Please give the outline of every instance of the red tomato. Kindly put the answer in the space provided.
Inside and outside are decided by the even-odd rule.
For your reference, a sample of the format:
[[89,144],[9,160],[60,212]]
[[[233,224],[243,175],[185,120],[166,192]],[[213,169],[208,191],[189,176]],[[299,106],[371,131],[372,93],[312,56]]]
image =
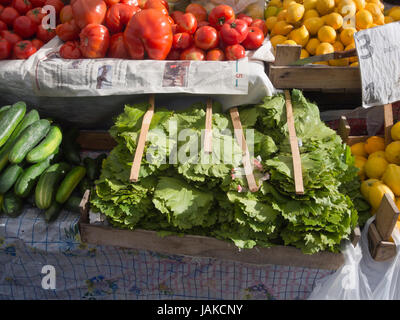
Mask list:
[[28,39],[34,35],[37,31],[37,24],[34,23],[29,17],[25,16],[20,16],[14,20],[13,29],[14,31],[24,39]]
[[249,16],[243,13],[241,13],[237,16],[237,20],[238,19],[244,20],[247,24],[249,27],[253,21],[253,19]]
[[8,28],[6,24],[2,21],[0,21],[0,32],[4,30],[8,30]]
[[180,56],[182,51],[181,50],[172,48],[169,53],[167,57],[166,56],[166,60],[180,60]]
[[32,43],[34,47],[38,50],[44,45],[44,42],[40,40],[35,38],[35,39],[32,40]]
[[0,4],[0,15],[1,13],[4,9],[4,6]]
[[107,6],[103,0],[76,0],[72,5],[72,9],[75,20],[79,28],[83,29],[86,25],[91,24],[102,24],[105,19],[107,10]]
[[11,2],[11,0],[0,0],[0,5],[7,6],[9,6]]
[[0,60],[8,59],[11,55],[12,47],[11,43],[10,43],[5,39],[0,39]]
[[27,59],[32,55],[37,52],[37,49],[33,46],[32,42],[28,40],[23,40],[25,41],[20,41],[16,43],[13,49],[13,54],[16,59]]
[[31,3],[33,8],[39,7],[43,7],[44,6],[46,1],[44,0],[30,0]]
[[174,25],[175,23],[175,22],[172,17],[168,15],[167,17],[171,25]]
[[60,0],[46,0],[45,5],[45,6],[48,5],[53,6],[55,9],[58,17],[61,11],[64,6],[64,3]]
[[225,53],[227,61],[228,60],[238,60],[244,57],[245,57],[245,50],[243,46],[239,44],[234,44],[236,45],[227,46],[225,49]]
[[12,27],[15,19],[20,16],[20,15],[16,9],[12,7],[8,7],[4,8],[0,15],[0,20],[7,24],[10,27]]
[[266,22],[261,19],[255,19],[250,26],[252,27],[256,27],[263,31],[264,36],[267,35],[268,31],[268,30],[265,24],[265,23]]
[[72,7],[71,5],[67,5],[63,7],[60,12],[60,19],[61,23],[65,23],[72,20],[74,18],[73,15],[72,11]]
[[202,21],[197,23],[199,24],[197,25],[198,29],[204,26],[210,26],[210,23],[207,21]]
[[5,39],[10,43],[12,47],[18,42],[23,40],[20,36],[15,33],[14,31],[4,30],[5,31],[1,31],[0,36]]
[[160,0],[147,0],[144,6],[144,9],[155,9],[159,10],[164,14],[168,16],[169,14],[169,9],[168,4],[166,1]]
[[120,2],[120,0],[104,0],[108,7],[112,7],[111,6]]
[[242,43],[245,49],[250,50],[254,50],[259,48],[262,44],[264,40],[264,36],[263,31],[256,27],[250,27],[249,30],[248,34],[246,38]]
[[205,52],[201,49],[194,46],[191,47],[185,50],[181,53],[180,60],[205,60]]
[[178,33],[174,34],[173,38],[172,47],[175,49],[186,49],[192,46],[193,44],[193,38],[190,34],[183,32],[185,33]]
[[177,31],[179,32],[186,32],[190,34],[192,34],[196,31],[197,27],[197,21],[194,15],[190,13],[184,13],[186,14],[179,15],[177,16],[177,20],[174,21],[178,24]]
[[170,16],[171,16],[175,23],[176,23],[178,18],[184,14],[184,12],[176,10],[177,11],[173,11]]
[[111,33],[118,33],[123,31],[130,20],[137,12],[141,10],[139,7],[136,7],[125,4],[118,3],[109,8],[106,15],[106,25]]
[[177,33],[177,24],[173,24],[171,25],[172,31],[172,33],[175,34]]
[[56,36],[56,32],[55,30],[50,28],[48,29],[44,29],[41,23],[38,27],[36,35],[37,38],[41,40],[45,43],[49,42],[52,39]]
[[192,13],[196,18],[197,22],[206,21],[207,19],[207,12],[205,8],[199,4],[194,3],[190,3],[186,8],[185,12],[188,13]]
[[81,31],[77,25],[76,26],[75,20],[71,20],[71,21],[58,25],[56,29],[56,33],[59,38],[65,42],[68,41],[78,40],[79,39],[80,31]]
[[206,60],[211,61],[223,61],[225,60],[225,56],[224,52],[220,49],[218,47],[207,52],[206,59]]
[[16,9],[20,15],[25,15],[28,11],[32,9],[33,7],[30,1],[28,0],[12,0],[12,7]]
[[84,58],[105,58],[110,42],[110,37],[108,29],[104,26],[99,24],[89,24],[81,31],[80,36],[80,49]]
[[139,4],[138,0],[121,0],[120,3],[126,4],[137,7],[140,7]]
[[217,47],[219,42],[219,38],[217,30],[214,28],[209,26],[206,26],[199,28],[196,32],[194,36],[194,40],[196,47],[201,48],[199,49],[207,50],[212,49]]
[[221,40],[227,45],[230,45],[239,44],[247,37],[248,31],[248,27],[247,23],[243,20],[237,19],[233,20],[233,21],[225,23],[222,27],[220,31]]
[[59,52],[60,56],[64,59],[80,59],[82,58],[82,54],[79,48],[79,43],[76,41],[68,41],[61,47]]
[[111,37],[110,43],[110,47],[108,53],[108,57],[122,59],[128,59],[130,58],[129,53],[125,45],[123,32],[115,34]]
[[43,14],[41,10],[42,8],[39,7],[37,8],[32,9],[26,13],[26,16],[30,18],[32,22],[33,22],[37,25],[41,24],[42,20],[45,16],[45,14]]
[[219,31],[222,27],[227,21],[235,19],[235,14],[233,10],[230,6],[222,4],[213,8],[209,15],[208,19],[210,23],[210,25],[214,27]]

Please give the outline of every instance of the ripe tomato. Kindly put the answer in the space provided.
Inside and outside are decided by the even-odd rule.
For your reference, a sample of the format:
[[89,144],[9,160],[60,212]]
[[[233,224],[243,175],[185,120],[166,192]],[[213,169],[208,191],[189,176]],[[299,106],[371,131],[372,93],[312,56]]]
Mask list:
[[176,10],[177,11],[173,11],[170,16],[171,16],[175,23],[177,23],[177,19],[184,14],[184,12]]
[[14,20],[13,29],[14,31],[24,39],[28,39],[34,35],[37,31],[37,24],[34,23],[29,17],[25,16],[20,16]]
[[38,50],[44,45],[44,42],[41,40],[35,38],[35,39],[32,40],[32,43],[34,47]]
[[58,25],[56,29],[56,33],[59,38],[65,42],[68,41],[78,40],[79,39],[80,31],[81,31],[77,25],[76,26],[75,20],[71,20],[71,21]]
[[79,48],[79,43],[76,41],[67,41],[60,49],[59,53],[60,55],[63,59],[80,59],[82,58],[82,54]]
[[20,36],[15,33],[14,31],[4,30],[5,31],[1,31],[0,36],[5,39],[10,43],[12,47],[18,42],[23,40]]
[[183,32],[185,33],[178,33],[174,34],[173,38],[172,47],[175,49],[185,49],[191,47],[193,44],[193,38],[190,34]]
[[241,13],[237,16],[237,20],[238,19],[244,20],[247,24],[249,27],[253,21],[252,17],[249,16],[243,13]]
[[181,53],[180,60],[205,60],[205,52],[201,49],[194,46],[191,47],[185,50]]
[[1,13],[4,9],[4,6],[0,4],[0,15]]
[[2,21],[0,21],[0,32],[4,30],[8,30],[8,28],[6,24]]
[[171,25],[174,25],[175,23],[175,22],[172,17],[168,15],[167,17]]
[[108,7],[112,7],[111,6],[120,2],[120,0],[104,0]]
[[0,39],[0,60],[8,59],[11,55],[12,47],[11,43],[10,43],[5,39]]
[[259,48],[262,44],[264,40],[264,36],[263,31],[256,27],[250,27],[249,30],[248,34],[246,38],[242,43],[245,49],[250,50],[254,50]]
[[103,0],[76,0],[72,5],[72,9],[75,21],[80,29],[84,29],[86,25],[91,24],[101,24],[104,22],[107,10],[107,6]]
[[28,0],[12,0],[12,7],[16,9],[20,15],[25,15],[28,11],[32,9],[33,7],[30,1]]
[[60,19],[61,23],[65,23],[74,19],[72,11],[72,7],[71,5],[67,5],[63,7],[60,12]]
[[5,6],[9,6],[11,2],[11,0],[0,0],[0,5]]
[[142,8],[139,5],[139,1],[137,0],[121,0],[120,3],[121,3],[137,7],[138,7]]
[[209,15],[208,19],[210,23],[211,26],[217,28],[215,29],[220,30],[222,27],[227,21],[235,19],[235,14],[233,10],[230,6],[222,4],[213,8]]
[[206,59],[206,60],[211,61],[223,61],[225,60],[225,56],[224,52],[220,49],[218,47],[207,52]]
[[261,19],[255,19],[250,26],[252,27],[256,27],[263,31],[264,36],[267,35],[268,31],[268,30],[265,24],[265,23],[266,22]]
[[210,23],[207,21],[202,21],[198,22],[198,26],[197,24],[198,29],[204,26],[210,26]]
[[106,16],[106,25],[111,33],[118,33],[123,31],[130,20],[137,12],[141,10],[139,7],[136,7],[125,4],[117,3],[108,9]]
[[122,32],[120,33],[114,34],[111,38],[110,42],[110,46],[108,54],[108,57],[122,59],[129,59],[130,57],[124,41],[124,36]]
[[0,16],[0,20],[7,24],[10,27],[12,27],[15,19],[20,16],[20,15],[16,9],[12,7],[7,7],[1,12]]
[[186,32],[190,34],[192,34],[196,31],[197,27],[197,21],[195,17],[192,13],[184,13],[186,14],[179,15],[177,16],[177,20],[174,21],[177,23],[177,31],[180,32]]
[[45,16],[45,14],[43,14],[41,10],[43,8],[38,7],[33,9],[32,9],[26,13],[26,16],[30,18],[32,22],[33,22],[37,25],[41,24],[42,20]]
[[37,38],[41,40],[45,43],[49,42],[52,39],[56,36],[56,32],[55,30],[50,28],[48,29],[44,29],[41,23],[38,27],[36,35]]
[[172,24],[171,26],[173,35],[177,33],[177,24]]
[[239,44],[234,44],[236,45],[227,46],[225,49],[225,55],[227,60],[238,60],[244,57],[245,57],[245,50],[243,46]]
[[186,8],[185,12],[188,13],[192,13],[196,18],[197,22],[206,21],[208,16],[207,12],[205,8],[199,4],[194,3],[190,3]]
[[64,3],[60,0],[46,0],[45,5],[49,5],[54,7],[56,11],[58,17],[61,11],[64,6]]
[[205,26],[200,28],[199,28],[196,32],[194,36],[194,40],[196,47],[197,47],[204,50],[209,50],[217,47],[219,42],[219,38],[218,33],[216,29],[210,26]]
[[147,0],[144,6],[144,9],[155,9],[159,10],[164,14],[168,16],[169,14],[169,9],[168,4],[166,1],[162,0]]
[[45,4],[46,0],[30,0],[31,3],[33,8],[39,7],[43,7]]
[[248,31],[248,27],[247,23],[243,20],[237,19],[233,20],[233,21],[225,23],[222,27],[220,31],[221,40],[227,45],[230,45],[239,44],[247,37]]
[[172,48],[167,57],[166,56],[166,60],[180,60],[180,56],[182,51],[181,50]]
[[27,40],[23,40],[16,43],[13,49],[13,56],[17,59],[27,59],[32,55],[37,52],[37,50],[33,45],[31,41]]
[[104,26],[99,24],[89,24],[81,31],[80,36],[80,49],[84,58],[105,58],[110,42],[110,37],[108,29]]

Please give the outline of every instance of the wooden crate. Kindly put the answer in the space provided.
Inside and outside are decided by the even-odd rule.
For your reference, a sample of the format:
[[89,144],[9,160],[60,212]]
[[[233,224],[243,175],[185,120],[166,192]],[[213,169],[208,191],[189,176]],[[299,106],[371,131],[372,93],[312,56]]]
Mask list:
[[[200,257],[214,258],[259,265],[270,264],[333,270],[340,268],[344,262],[344,256],[340,253],[322,252],[312,255],[303,254],[300,249],[288,246],[278,246],[267,248],[239,249],[232,243],[209,237],[186,235],[182,237],[178,236],[168,236],[162,239],[155,231],[139,230],[132,231],[103,225],[89,223],[89,190],[83,198],[81,204],[81,216],[79,222],[80,235],[83,242],[99,245],[108,245],[153,251],[168,254],[173,254]],[[78,141],[83,149],[94,150],[110,150],[117,143],[105,132],[81,131]],[[352,243],[356,247],[361,232],[357,228],[352,235]]]
[[296,61],[300,58],[301,46],[277,45],[276,50],[276,58],[274,63],[270,64],[267,72],[272,83],[277,89],[289,89],[294,88],[312,91],[335,92],[361,93],[361,82],[360,71],[358,67],[339,67],[319,65],[289,66],[289,64]]

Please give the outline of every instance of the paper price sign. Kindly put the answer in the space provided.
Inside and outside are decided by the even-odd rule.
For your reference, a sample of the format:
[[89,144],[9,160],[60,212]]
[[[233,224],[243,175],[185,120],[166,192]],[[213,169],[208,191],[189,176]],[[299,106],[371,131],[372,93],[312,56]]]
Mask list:
[[392,103],[400,100],[400,22],[394,22],[386,25],[363,30],[354,34],[355,43],[357,51],[361,75],[362,89],[362,103],[365,108]]

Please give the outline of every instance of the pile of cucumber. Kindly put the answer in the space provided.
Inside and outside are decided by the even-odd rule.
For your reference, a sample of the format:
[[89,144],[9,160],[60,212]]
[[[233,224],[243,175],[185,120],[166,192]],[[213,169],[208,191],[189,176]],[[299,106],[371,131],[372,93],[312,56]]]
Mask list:
[[26,201],[44,211],[45,220],[49,222],[55,220],[64,207],[71,211],[79,211],[79,205],[84,191],[91,188],[100,174],[101,162],[105,157],[104,153],[96,159],[85,158],[82,165],[79,146],[76,141],[79,131],[75,129],[71,129],[64,134],[59,126],[54,124],[49,119],[40,119],[38,111],[34,109],[28,112],[25,102],[18,102],[13,105],[0,108],[0,212],[4,212],[8,217],[18,217],[22,212]]

